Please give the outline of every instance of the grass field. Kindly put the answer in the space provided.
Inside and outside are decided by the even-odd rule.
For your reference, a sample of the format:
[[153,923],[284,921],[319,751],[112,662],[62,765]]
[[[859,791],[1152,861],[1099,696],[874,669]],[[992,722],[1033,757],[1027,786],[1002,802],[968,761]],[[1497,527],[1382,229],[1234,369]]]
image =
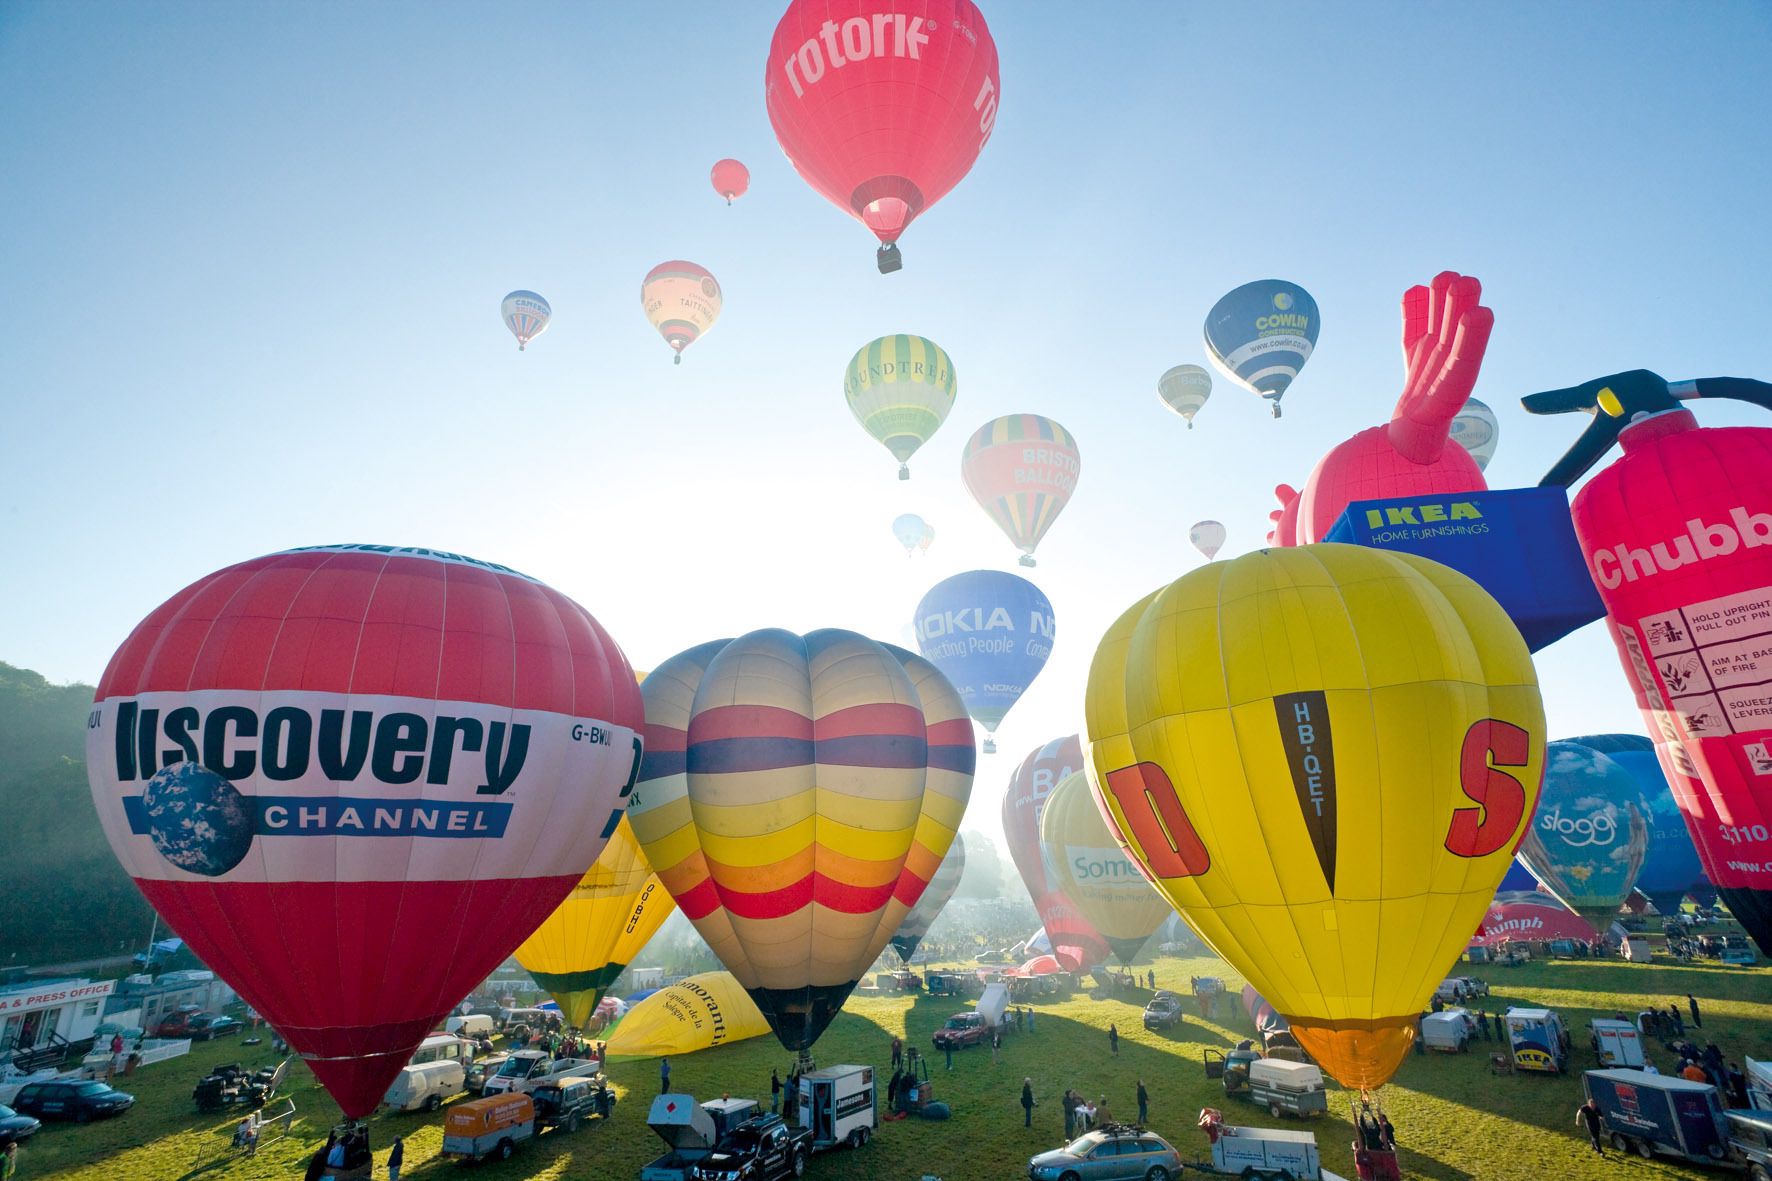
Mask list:
[[[1109,1100],[1118,1119],[1134,1116],[1134,1081],[1142,1076],[1152,1096],[1151,1125],[1192,1159],[1206,1150],[1193,1121],[1203,1105],[1223,1108],[1232,1122],[1275,1122],[1203,1077],[1202,1050],[1229,1047],[1253,1032],[1239,1005],[1228,999],[1212,1024],[1192,1016],[1174,1032],[1146,1033],[1139,1018],[1145,993],[1098,998],[1092,990],[1037,1005],[1036,1030],[1009,1038],[996,1066],[987,1048],[957,1054],[952,1073],[932,1058],[936,1097],[953,1106],[951,1122],[887,1122],[869,1147],[814,1158],[808,1177],[912,1181],[929,1172],[953,1181],[1024,1177],[1028,1155],[1056,1146],[1063,1136],[1057,1096],[1068,1086]],[[1397,1127],[1405,1176],[1490,1181],[1706,1175],[1673,1162],[1593,1156],[1573,1125],[1580,1076],[1491,1076],[1481,1041],[1472,1054],[1411,1056],[1382,1098]],[[105,1181],[296,1177],[339,1112],[303,1069],[287,1092],[298,1106],[295,1135],[245,1161],[228,1150],[236,1116],[197,1116],[190,1099],[191,1085],[211,1064],[269,1053],[224,1042],[139,1072],[124,1085],[139,1101],[125,1117],[95,1125],[47,1125],[21,1154],[20,1181],[50,1177]],[[1592,1066],[1585,1033],[1587,1019],[1697,994],[1704,1005],[1704,1038],[1716,1040],[1730,1059],[1772,1057],[1772,970],[1562,960],[1489,971],[1492,1011],[1510,1004],[1541,1004],[1561,1010],[1576,1038],[1578,1065]],[[389,1115],[375,1119],[371,1136],[379,1162],[395,1134],[407,1137],[405,1178],[473,1177],[478,1180],[629,1178],[664,1149],[644,1122],[658,1081],[656,1060],[612,1062],[610,1075],[622,1097],[612,1121],[526,1143],[511,1162],[470,1167],[439,1160],[442,1115]],[[926,997],[855,998],[817,1046],[819,1063],[887,1063],[890,1036],[927,1048],[930,1034],[957,1005]],[[791,1065],[774,1038],[761,1038],[673,1061],[672,1087],[705,1099],[726,1093],[767,1098],[769,1069]],[[1325,1166],[1352,1178],[1348,1094],[1333,1090],[1329,1118],[1304,1124],[1317,1133]],[[1191,973],[1235,978],[1215,959],[1159,959],[1158,984],[1185,992]],[[1032,1129],[1023,1129],[1018,1088],[1031,1076],[1039,1102]],[[1121,1032],[1120,1054],[1110,1057],[1105,1031],[1114,1022]]]

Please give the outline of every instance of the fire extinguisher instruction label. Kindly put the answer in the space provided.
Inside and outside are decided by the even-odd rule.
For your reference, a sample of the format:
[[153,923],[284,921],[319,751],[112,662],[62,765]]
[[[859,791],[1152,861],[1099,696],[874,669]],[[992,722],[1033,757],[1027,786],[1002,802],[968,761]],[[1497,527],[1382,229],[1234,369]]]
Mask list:
[[[1664,702],[1677,715],[1688,737],[1699,739],[1772,729],[1772,588],[1760,588],[1642,617],[1635,626],[1642,639],[1628,632],[1630,656],[1641,674],[1644,664],[1653,661],[1654,678]],[[1772,774],[1772,760],[1749,757],[1756,774]]]

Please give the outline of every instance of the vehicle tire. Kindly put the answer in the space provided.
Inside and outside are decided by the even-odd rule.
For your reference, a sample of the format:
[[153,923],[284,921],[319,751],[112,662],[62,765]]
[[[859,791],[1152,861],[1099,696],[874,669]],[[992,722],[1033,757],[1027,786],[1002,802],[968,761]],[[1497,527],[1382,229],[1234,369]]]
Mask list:
[[1057,1181],[1081,1181],[1079,1174],[1072,1172],[1064,1172]]
[[86,1108],[80,1108],[76,1110],[75,1119],[77,1123],[85,1124],[91,1120],[91,1114]]
[[1761,1164],[1756,1163],[1750,1166],[1749,1175],[1749,1181],[1772,1181],[1772,1170]]
[[434,1094],[427,1097],[423,1107],[427,1113],[434,1113],[441,1107],[441,1098]]
[[580,1118],[579,1114],[575,1113],[568,1117],[565,1123],[565,1129],[569,1134],[577,1131],[580,1125]]
[[1627,1152],[1631,1150],[1631,1146],[1630,1141],[1620,1133],[1614,1132],[1609,1135],[1609,1142],[1615,1150],[1621,1153]]
[[504,1161],[510,1159],[514,1152],[514,1142],[508,1138],[500,1140],[496,1148],[495,1152],[499,1160]]
[[1635,1142],[1633,1146],[1640,1157],[1644,1159],[1652,1159],[1654,1155],[1654,1149],[1652,1144],[1645,1140],[1640,1140]]
[[802,1177],[806,1171],[807,1161],[805,1150],[797,1150],[794,1154],[792,1160],[791,1175],[796,1178]]
[[1146,1175],[1146,1181],[1169,1181],[1170,1175],[1166,1167],[1160,1166],[1153,1166]]
[[1270,1102],[1269,1107],[1270,1115],[1274,1118],[1279,1118],[1282,1113],[1280,1105],[1276,1102]]

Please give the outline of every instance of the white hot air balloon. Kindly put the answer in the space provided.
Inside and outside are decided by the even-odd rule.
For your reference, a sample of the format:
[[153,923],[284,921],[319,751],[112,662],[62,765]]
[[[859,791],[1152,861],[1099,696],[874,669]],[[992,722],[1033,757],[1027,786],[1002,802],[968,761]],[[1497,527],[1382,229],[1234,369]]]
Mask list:
[[925,550],[928,544],[923,540],[926,534],[932,539],[933,531],[921,517],[915,514],[906,513],[899,516],[892,522],[892,530],[896,539],[904,548],[908,557],[921,545]]
[[1499,424],[1494,412],[1481,401],[1471,397],[1449,426],[1451,439],[1465,448],[1475,461],[1480,471],[1486,469],[1497,447],[1499,439]]
[[1207,370],[1198,365],[1184,364],[1169,369],[1158,380],[1159,396],[1166,406],[1187,420],[1188,428],[1192,428],[1194,416],[1209,399],[1212,387],[1212,378]]
[[1227,534],[1225,526],[1216,520],[1203,520],[1194,524],[1190,530],[1190,542],[1209,560],[1213,559],[1225,542]]
[[502,302],[501,313],[508,328],[517,339],[519,350],[523,351],[528,343],[546,330],[551,318],[551,308],[547,300],[537,293],[526,290],[517,290],[508,294]]

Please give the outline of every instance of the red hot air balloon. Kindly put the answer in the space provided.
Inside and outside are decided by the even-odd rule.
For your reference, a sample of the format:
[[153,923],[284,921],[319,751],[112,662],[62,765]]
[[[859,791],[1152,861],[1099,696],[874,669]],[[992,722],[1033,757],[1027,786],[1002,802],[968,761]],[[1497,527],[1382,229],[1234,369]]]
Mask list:
[[727,158],[716,161],[711,170],[711,182],[715,191],[725,198],[729,205],[738,197],[743,196],[748,190],[750,175],[745,165],[736,159]]
[[879,269],[886,274],[903,265],[895,242],[909,223],[949,192],[967,174],[993,129],[1000,93],[997,50],[983,17],[971,0],[793,0],[777,27],[768,56],[765,84],[768,113],[781,147],[802,177],[827,199],[860,220],[880,238]]
[[644,709],[633,672],[616,644],[580,605],[522,573],[458,555],[393,546],[337,545],[293,550],[240,563],[203,578],[155,609],[120,646],[97,686],[86,756],[95,805],[112,850],[168,925],[301,1053],[350,1119],[368,1116],[424,1037],[567,896],[617,827],[638,765]]
[[1108,957],[1108,942],[1077,910],[1064,893],[1055,874],[1047,867],[1040,837],[1041,821],[1048,795],[1066,776],[1084,769],[1084,760],[1077,734],[1049,742],[1028,754],[1016,769],[1003,800],[1002,823],[1011,855],[1029,892],[1055,954],[1073,971],[1099,964]]

